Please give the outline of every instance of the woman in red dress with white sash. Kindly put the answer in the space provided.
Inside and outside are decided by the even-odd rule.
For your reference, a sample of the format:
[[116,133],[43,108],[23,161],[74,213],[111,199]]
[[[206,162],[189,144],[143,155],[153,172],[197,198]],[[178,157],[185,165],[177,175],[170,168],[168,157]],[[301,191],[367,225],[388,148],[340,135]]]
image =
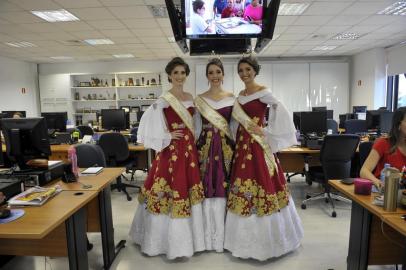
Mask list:
[[[286,109],[272,94],[270,90],[256,83],[255,78],[261,68],[253,57],[245,57],[238,62],[238,73],[246,88],[240,94],[235,103],[232,115],[239,124],[236,137],[236,146],[230,182],[230,189],[227,204],[227,213],[225,229],[225,249],[229,250],[233,256],[244,258],[253,258],[261,261],[280,256],[297,248],[303,235],[303,229],[293,201],[289,192],[283,172],[275,153],[284,148],[296,144],[295,129],[290,115]],[[263,125],[268,104],[270,108],[268,126]]]
[[160,97],[144,114],[140,122],[137,137],[137,141],[146,147],[153,149],[158,152],[139,195],[139,205],[132,223],[130,234],[135,243],[140,245],[142,252],[150,256],[165,254],[169,260],[179,257],[190,257],[196,252],[205,250],[203,223],[202,204],[204,197],[202,184],[200,180],[197,149],[195,145],[194,124],[193,116],[195,109],[193,103],[193,96],[183,91],[183,86],[190,71],[188,66],[181,58],[177,57],[168,62],[165,70],[172,85],[171,89]]

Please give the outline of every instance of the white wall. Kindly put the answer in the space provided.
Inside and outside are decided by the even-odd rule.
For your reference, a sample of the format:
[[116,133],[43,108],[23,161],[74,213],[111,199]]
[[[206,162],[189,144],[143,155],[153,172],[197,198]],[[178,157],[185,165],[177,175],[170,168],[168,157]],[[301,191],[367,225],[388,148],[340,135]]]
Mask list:
[[[39,98],[37,64],[20,61],[15,60],[0,56],[0,111],[5,110],[23,110],[27,111],[27,116],[38,116],[40,111],[39,108]],[[25,88],[25,94],[22,92],[22,88]]]
[[385,106],[386,100],[386,53],[384,48],[377,48],[360,53],[352,57],[350,70],[351,75],[350,82],[350,107],[357,105],[367,105],[369,109],[376,109],[382,106]]
[[404,45],[400,47],[395,47],[387,49],[387,55],[388,71],[388,75],[395,75],[403,73],[406,73],[406,44],[402,44]]

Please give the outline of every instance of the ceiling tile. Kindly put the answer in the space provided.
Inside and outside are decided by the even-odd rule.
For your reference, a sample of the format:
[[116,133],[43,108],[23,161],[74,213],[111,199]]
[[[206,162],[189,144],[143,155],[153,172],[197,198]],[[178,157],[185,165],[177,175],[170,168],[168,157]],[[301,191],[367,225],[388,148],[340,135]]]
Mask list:
[[109,9],[117,18],[122,19],[129,19],[133,18],[134,19],[153,18],[152,14],[146,6],[127,6],[125,7],[109,7]]
[[365,34],[376,30],[378,28],[375,26],[362,26],[359,25],[352,27],[346,30],[346,32],[361,34]]
[[333,18],[333,16],[301,16],[295,21],[294,25],[323,25]]
[[276,22],[276,26],[274,27],[282,26],[291,25],[300,17],[298,16],[278,16]]
[[286,40],[298,41],[302,40],[309,35],[305,33],[303,34],[286,34],[284,33],[280,36],[279,36],[277,40],[281,41]]
[[315,30],[319,28],[319,26],[289,26],[284,32],[284,34],[288,34],[305,33],[311,33],[315,31]]
[[27,11],[22,11],[20,12],[1,12],[0,15],[0,19],[3,19],[13,23],[28,23],[43,22],[45,21]]
[[390,5],[390,4],[394,2],[390,0],[383,0],[385,1],[373,2],[374,1],[356,2],[350,6],[341,13],[343,15],[370,15],[374,14]]
[[74,8],[93,7],[102,7],[102,4],[97,0],[53,0],[56,2],[61,5],[65,8]]
[[34,41],[39,40],[46,40],[50,38],[46,38],[41,35],[39,35],[36,33],[25,33],[11,32],[10,35],[20,40]]
[[45,33],[40,33],[39,35],[47,39],[60,40],[72,40],[76,38],[72,35],[66,32],[62,31],[57,31],[59,32]]
[[74,21],[76,22],[57,22],[53,24],[57,25],[60,29],[62,29],[65,31],[80,31],[95,30],[91,26],[84,22],[78,21]]
[[343,25],[345,26],[341,26],[335,25],[337,26],[323,26],[318,29],[313,33],[316,34],[320,34],[335,35],[342,32],[347,31],[345,30],[349,29],[349,26]]
[[169,18],[157,18],[156,20],[160,26],[164,28],[164,27],[168,28],[172,26],[171,25]]
[[126,29],[117,29],[113,30],[100,30],[100,32],[104,34],[106,36],[110,38],[111,37],[132,37],[133,35],[133,34],[130,30]]
[[126,27],[125,25],[118,20],[96,20],[92,21],[87,21],[87,23],[96,29],[122,29]]
[[154,49],[168,49],[172,50],[172,47],[170,43],[168,42],[166,43],[150,43],[148,46],[149,48]]
[[336,15],[338,14],[347,7],[352,4],[350,2],[338,1],[330,1],[328,2],[313,2],[305,11],[302,15],[317,15],[321,14],[326,15]]
[[164,43],[168,42],[167,38],[165,37],[139,37],[142,42],[150,44],[151,43]]
[[1,1],[0,2],[0,12],[19,11],[23,11],[23,9],[17,5],[8,1],[3,0]]
[[144,5],[144,1],[142,0],[99,0],[103,5],[108,6],[116,6],[114,7],[123,6],[140,5]]
[[391,23],[396,20],[396,16],[387,16],[377,15],[374,15],[370,16],[358,24],[361,25],[379,25],[383,26]]
[[62,6],[55,3],[54,1],[50,0],[8,0],[8,1],[21,7],[22,9],[27,10],[55,10],[60,9],[63,7]]
[[90,20],[100,20],[115,19],[115,18],[107,8],[101,7],[95,8],[89,8],[71,9],[67,10],[76,16],[81,20],[89,21]]
[[112,40],[116,43],[115,44],[121,45],[122,44],[127,44],[138,43],[142,43],[138,38],[131,36],[133,37],[115,37],[110,40]]
[[159,27],[158,23],[155,20],[151,19],[122,19],[121,21],[129,28],[135,28],[148,29],[155,28]]
[[85,39],[94,39],[101,38],[105,38],[107,37],[98,31],[75,31],[73,32],[69,32],[72,36],[76,37],[76,38],[84,40]]
[[364,16],[350,15],[340,15],[335,17],[326,24],[328,26],[336,26],[351,25],[355,25],[366,19],[369,16],[363,15]]
[[59,30],[61,30],[53,23],[33,23],[29,24],[21,24],[22,27],[32,32],[39,33],[52,32],[56,32]]
[[[158,28],[154,28],[156,29],[132,29],[131,31],[138,37],[158,37],[167,36]],[[172,34],[172,29],[171,32]]]

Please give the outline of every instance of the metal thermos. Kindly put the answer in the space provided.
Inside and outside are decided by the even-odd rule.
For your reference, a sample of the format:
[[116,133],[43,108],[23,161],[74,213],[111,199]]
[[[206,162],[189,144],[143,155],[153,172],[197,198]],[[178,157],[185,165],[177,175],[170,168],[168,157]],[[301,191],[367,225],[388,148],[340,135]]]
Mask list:
[[384,199],[384,203],[383,210],[388,211],[392,212],[396,211],[397,205],[397,201],[399,184],[401,175],[398,169],[391,167],[385,169],[385,184]]

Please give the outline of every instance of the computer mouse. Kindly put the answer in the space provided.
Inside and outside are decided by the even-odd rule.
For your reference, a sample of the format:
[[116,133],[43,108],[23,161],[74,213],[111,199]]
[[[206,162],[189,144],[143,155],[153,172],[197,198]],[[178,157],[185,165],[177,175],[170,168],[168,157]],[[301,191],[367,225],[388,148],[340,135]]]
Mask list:
[[0,209],[0,219],[2,219],[6,218],[10,216],[11,212],[9,209],[5,208],[4,209]]

